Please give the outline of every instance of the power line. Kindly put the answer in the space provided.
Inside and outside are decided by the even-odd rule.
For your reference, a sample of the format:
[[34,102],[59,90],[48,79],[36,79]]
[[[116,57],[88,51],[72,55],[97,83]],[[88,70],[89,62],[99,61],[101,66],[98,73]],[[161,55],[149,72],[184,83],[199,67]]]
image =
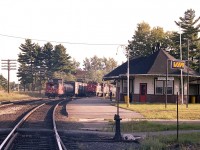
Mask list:
[[39,39],[27,38],[16,36],[9,35],[3,34],[0,33],[0,36],[9,37],[9,38],[22,39],[28,39],[36,41],[47,42],[61,43],[75,45],[92,45],[107,46],[117,46],[122,45],[126,45],[128,44],[124,44],[110,43],[88,43],[74,42],[70,42],[62,41],[64,42],[58,41],[56,41],[52,40],[54,41],[49,40],[51,41]]

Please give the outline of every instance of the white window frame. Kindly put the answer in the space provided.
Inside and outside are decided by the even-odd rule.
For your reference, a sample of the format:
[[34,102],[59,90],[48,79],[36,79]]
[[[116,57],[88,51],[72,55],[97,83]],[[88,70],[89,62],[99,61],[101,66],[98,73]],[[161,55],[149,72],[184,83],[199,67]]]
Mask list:
[[[155,95],[162,95],[166,94],[166,81],[162,80],[159,80],[155,79]],[[168,92],[167,94],[169,95],[173,95],[174,91],[173,93],[174,89],[174,82],[175,81],[171,80],[167,82],[168,84],[167,88],[170,89],[168,88],[172,88],[171,91],[171,93]],[[162,92],[160,93],[157,92],[157,87],[159,87],[162,89]],[[159,82],[163,85],[157,86],[157,82]]]
[[[163,81],[159,80],[156,79],[155,82],[155,95],[163,95],[164,91],[163,85],[164,86]],[[161,88],[162,90],[162,92],[160,93],[157,92],[157,87]],[[157,82],[160,82],[162,85],[161,86],[157,86]]]
[[123,80],[123,93],[127,93],[127,80]]
[[[174,91],[173,93],[174,87],[174,81],[173,80],[169,80],[167,83],[169,83],[167,85],[167,89],[172,88],[171,93],[167,93],[169,95],[173,95]],[[166,94],[166,85],[166,81],[164,81],[164,87],[165,91],[164,94]],[[170,86],[170,84],[171,84],[171,85]]]

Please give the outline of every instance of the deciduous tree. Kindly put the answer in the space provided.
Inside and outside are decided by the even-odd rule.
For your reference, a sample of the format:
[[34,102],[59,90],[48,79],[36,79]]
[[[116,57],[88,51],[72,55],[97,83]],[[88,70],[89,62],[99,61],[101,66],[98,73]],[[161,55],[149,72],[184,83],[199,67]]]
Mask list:
[[96,82],[101,83],[102,81],[103,76],[112,70],[117,67],[117,62],[112,58],[108,58],[108,59],[104,57],[102,58],[96,57],[98,56],[94,56],[91,58],[85,58],[85,60],[83,62],[84,70],[87,71],[87,81]]
[[172,33],[170,32],[164,32],[164,29],[161,27],[153,27],[152,30],[150,26],[148,23],[144,22],[137,24],[137,28],[134,35],[133,34],[132,40],[128,41],[129,43],[128,47],[126,48],[130,50],[130,55],[131,57],[135,57],[146,56],[151,54],[155,51],[161,48],[164,49],[168,49],[171,45],[171,39]]

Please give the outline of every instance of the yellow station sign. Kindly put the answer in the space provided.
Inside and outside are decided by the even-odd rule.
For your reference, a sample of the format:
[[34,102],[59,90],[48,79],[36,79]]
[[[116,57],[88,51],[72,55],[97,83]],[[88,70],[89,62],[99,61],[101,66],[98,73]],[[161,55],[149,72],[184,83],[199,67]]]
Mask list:
[[173,69],[184,69],[185,65],[185,62],[184,61],[176,60],[177,61],[172,61],[172,65],[171,65]]

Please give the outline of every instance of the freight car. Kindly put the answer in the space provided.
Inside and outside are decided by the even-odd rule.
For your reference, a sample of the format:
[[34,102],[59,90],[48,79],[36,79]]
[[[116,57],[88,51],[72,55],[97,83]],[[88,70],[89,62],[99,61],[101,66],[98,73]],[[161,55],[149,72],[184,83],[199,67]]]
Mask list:
[[70,97],[75,95],[75,87],[73,82],[65,82],[63,83],[64,89],[64,96],[70,96]]
[[65,81],[63,85],[64,85],[64,96],[86,96],[86,88],[87,84],[85,83],[79,82],[69,81]]
[[97,87],[97,83],[94,83],[90,82],[92,83],[87,83],[86,90],[86,96],[95,96],[96,94]]
[[96,92],[96,85],[98,84],[94,83],[87,83],[79,82],[69,81],[65,81],[64,84],[64,96],[77,96],[81,97],[86,96],[95,96]]

